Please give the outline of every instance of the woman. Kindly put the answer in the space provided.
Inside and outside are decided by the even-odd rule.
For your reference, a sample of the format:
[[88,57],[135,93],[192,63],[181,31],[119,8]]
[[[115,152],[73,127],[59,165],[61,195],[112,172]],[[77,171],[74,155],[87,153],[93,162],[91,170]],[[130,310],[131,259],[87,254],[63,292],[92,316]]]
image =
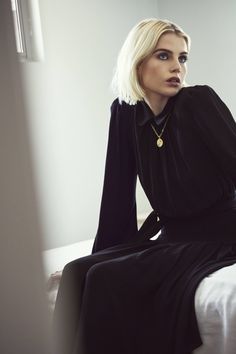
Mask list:
[[[155,19],[147,19],[136,25],[129,34],[120,52],[114,82],[118,90],[118,97],[111,106],[111,117],[105,175],[98,231],[93,248],[93,254],[70,263],[64,268],[55,311],[55,321],[61,342],[57,351],[66,354],[188,354],[201,345],[194,307],[194,294],[199,283],[204,277],[220,268],[236,262],[236,201],[235,197],[236,175],[236,125],[231,113],[212,88],[205,86],[185,87],[186,65],[190,48],[190,39],[179,27],[172,23]],[[135,192],[137,174],[153,209],[153,211],[137,232]],[[151,239],[160,229],[162,234],[155,240]]]

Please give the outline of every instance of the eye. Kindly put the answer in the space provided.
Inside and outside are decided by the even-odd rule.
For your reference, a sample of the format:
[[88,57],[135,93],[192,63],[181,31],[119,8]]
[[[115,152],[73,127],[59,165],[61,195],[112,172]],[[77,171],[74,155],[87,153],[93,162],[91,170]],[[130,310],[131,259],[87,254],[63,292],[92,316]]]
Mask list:
[[164,52],[160,52],[162,53],[158,53],[157,58],[161,60],[167,60],[168,58],[168,53]]
[[179,62],[181,63],[185,63],[188,59],[187,55],[181,55],[179,58]]

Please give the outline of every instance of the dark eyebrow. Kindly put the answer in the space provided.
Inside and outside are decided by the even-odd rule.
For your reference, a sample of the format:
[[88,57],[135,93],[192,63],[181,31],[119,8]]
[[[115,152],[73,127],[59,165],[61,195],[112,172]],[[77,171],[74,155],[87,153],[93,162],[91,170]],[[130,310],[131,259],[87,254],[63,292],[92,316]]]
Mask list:
[[[153,53],[153,54],[159,51],[163,51],[161,52],[165,51],[163,52],[169,52],[167,53],[173,54],[173,52],[171,50],[162,48],[160,48],[156,49]],[[184,52],[186,51],[180,53],[181,55],[186,54],[188,54],[188,52]]]

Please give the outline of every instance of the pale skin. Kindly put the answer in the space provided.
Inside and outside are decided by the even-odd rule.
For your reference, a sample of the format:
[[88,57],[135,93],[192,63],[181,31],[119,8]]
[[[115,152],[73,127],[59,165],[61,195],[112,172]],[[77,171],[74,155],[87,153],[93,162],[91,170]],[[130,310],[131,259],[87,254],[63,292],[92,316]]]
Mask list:
[[[141,84],[145,91],[145,95],[144,99],[155,115],[159,114],[165,106],[169,98],[177,94],[183,86],[184,81],[187,71],[187,67],[186,63],[188,56],[188,49],[187,44],[184,38],[174,33],[168,32],[161,36],[155,49],[152,55],[145,59],[138,69]],[[171,78],[176,78],[177,82],[166,81]]]

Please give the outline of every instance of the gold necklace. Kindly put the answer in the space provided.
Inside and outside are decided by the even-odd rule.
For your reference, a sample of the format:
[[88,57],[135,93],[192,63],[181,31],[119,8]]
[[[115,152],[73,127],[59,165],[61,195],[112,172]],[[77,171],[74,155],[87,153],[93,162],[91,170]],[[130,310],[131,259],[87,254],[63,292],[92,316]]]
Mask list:
[[158,138],[156,142],[158,148],[161,148],[163,146],[164,142],[162,138],[161,138],[162,136],[168,121],[170,117],[170,115],[169,115],[162,129],[160,134],[158,134],[154,126],[151,123],[151,126],[154,132]]

